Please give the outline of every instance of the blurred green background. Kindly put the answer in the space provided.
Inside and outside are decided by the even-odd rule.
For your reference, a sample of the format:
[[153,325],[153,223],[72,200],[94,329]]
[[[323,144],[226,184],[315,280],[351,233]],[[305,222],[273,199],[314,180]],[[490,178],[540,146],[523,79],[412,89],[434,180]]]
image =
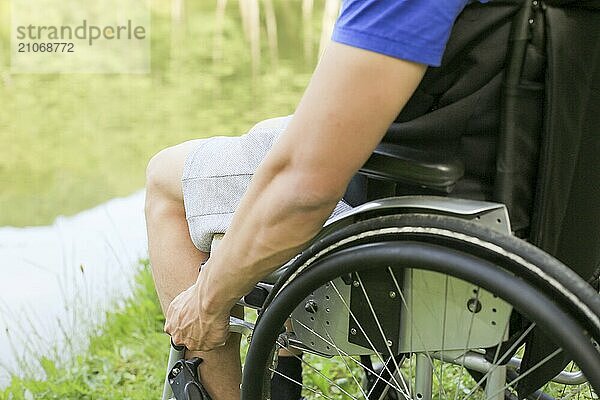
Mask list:
[[162,148],[190,139],[214,135],[239,135],[260,120],[293,112],[317,60],[322,28],[327,28],[334,18],[338,1],[289,0],[225,1],[152,0],[151,52],[152,73],[143,75],[90,74],[10,74],[10,0],[0,0],[0,147],[0,225],[26,226],[48,224],[58,215],[70,215],[114,197],[130,194],[144,185],[145,166],[149,158]]
[[[340,0],[151,0],[151,73],[144,75],[90,74],[10,74],[10,0],[0,0],[0,226],[49,225],[58,215],[70,215],[118,196],[125,196],[143,187],[146,164],[151,156],[163,148],[191,139],[216,135],[240,135],[261,119],[293,113],[317,61],[322,41],[335,20]],[[91,335],[88,351],[75,355],[67,365],[45,357],[30,362],[39,363],[47,380],[36,375],[14,376],[9,386],[0,390],[0,399],[141,399],[156,398],[162,386],[167,340],[162,331],[164,320],[146,267],[140,274],[133,296],[107,314],[105,323]]]

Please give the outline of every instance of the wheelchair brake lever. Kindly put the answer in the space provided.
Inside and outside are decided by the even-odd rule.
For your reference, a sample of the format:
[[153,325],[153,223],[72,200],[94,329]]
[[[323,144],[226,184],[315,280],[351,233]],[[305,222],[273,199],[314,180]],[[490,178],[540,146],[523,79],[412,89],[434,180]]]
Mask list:
[[204,387],[200,379],[198,372],[198,368],[203,360],[197,357],[188,360],[182,359],[176,362],[167,377],[173,393],[175,400],[211,400],[210,396]]
[[[204,389],[198,377],[195,373],[197,366],[201,360],[184,360],[185,350],[185,346],[175,345],[171,339],[171,345],[167,370],[167,375],[164,386],[162,400],[197,399],[210,400],[210,398]],[[254,324],[235,317],[230,317],[230,332],[250,336],[254,329]]]

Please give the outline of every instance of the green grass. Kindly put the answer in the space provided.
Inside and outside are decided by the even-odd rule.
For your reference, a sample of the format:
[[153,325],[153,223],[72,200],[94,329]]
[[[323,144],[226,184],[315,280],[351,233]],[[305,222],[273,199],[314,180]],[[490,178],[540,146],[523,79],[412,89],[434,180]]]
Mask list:
[[[53,361],[46,358],[40,360],[47,379],[13,377],[10,385],[0,393],[0,400],[27,400],[31,399],[58,400],[82,399],[97,400],[110,399],[137,400],[160,399],[169,345],[168,340],[162,331],[164,321],[147,264],[138,276],[134,293],[121,308],[106,315],[106,324],[91,338],[88,351],[78,356],[67,366],[57,366]],[[361,399],[361,392],[357,384],[347,373],[347,365],[351,367],[360,383],[362,372],[359,366],[348,358],[335,357],[328,359],[307,354],[303,358],[321,373],[304,367],[303,383],[333,399],[348,398],[322,375],[326,376],[349,393]],[[459,367],[446,364],[443,370],[444,398],[453,398],[456,391],[462,396],[476,383],[466,372],[461,373]],[[543,388],[556,396],[569,398],[574,397],[584,400],[594,400],[587,386],[566,388],[562,385],[555,384]],[[414,359],[409,363],[405,363],[402,368],[404,376],[414,376]],[[438,374],[440,370],[436,368],[433,393],[435,398],[440,398]],[[323,398],[305,389],[302,394],[309,400]],[[478,392],[471,398],[478,400],[483,399],[482,392]],[[248,349],[244,339],[242,349],[243,353]],[[252,319],[253,312],[249,312],[246,319]]]
[[47,379],[19,378],[15,377],[7,388],[0,392],[0,399],[49,399],[95,399],[158,399],[160,395],[169,342],[162,330],[164,322],[149,270],[145,268],[138,277],[136,288],[133,295],[120,310],[107,314],[106,322],[98,333],[91,338],[88,351],[75,358],[71,364],[65,367],[56,366],[52,360],[42,358],[42,363]]

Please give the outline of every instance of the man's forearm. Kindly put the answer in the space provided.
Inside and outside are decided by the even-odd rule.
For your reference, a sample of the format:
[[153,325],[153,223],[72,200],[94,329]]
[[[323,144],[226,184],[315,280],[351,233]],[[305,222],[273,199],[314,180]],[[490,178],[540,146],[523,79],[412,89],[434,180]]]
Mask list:
[[289,164],[276,171],[267,168],[257,171],[251,191],[246,194],[238,209],[240,217],[229,229],[234,235],[235,244],[228,240],[228,235],[224,238],[214,256],[214,263],[207,267],[214,271],[207,271],[214,280],[210,286],[217,290],[222,284],[227,286],[227,299],[222,298],[223,290],[218,301],[227,300],[233,302],[249,291],[254,283],[297,254],[311,238],[317,234],[334,208],[342,194],[325,196],[320,193],[310,193],[310,185],[306,182],[311,178],[298,173]]

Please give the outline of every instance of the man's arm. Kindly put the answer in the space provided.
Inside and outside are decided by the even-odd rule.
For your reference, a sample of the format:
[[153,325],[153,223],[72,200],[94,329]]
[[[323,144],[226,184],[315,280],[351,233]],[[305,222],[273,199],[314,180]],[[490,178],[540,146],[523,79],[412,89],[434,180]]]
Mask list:
[[398,113],[409,99],[422,78],[426,66],[332,42],[321,60],[289,126],[257,170],[247,191],[243,197],[226,234],[202,271],[196,284],[173,302],[168,312],[166,329],[177,343],[185,344],[190,349],[209,350],[225,342],[229,311],[237,300],[251,289],[256,282],[298,253],[308,241],[316,235],[342,196],[351,178],[369,157]]

